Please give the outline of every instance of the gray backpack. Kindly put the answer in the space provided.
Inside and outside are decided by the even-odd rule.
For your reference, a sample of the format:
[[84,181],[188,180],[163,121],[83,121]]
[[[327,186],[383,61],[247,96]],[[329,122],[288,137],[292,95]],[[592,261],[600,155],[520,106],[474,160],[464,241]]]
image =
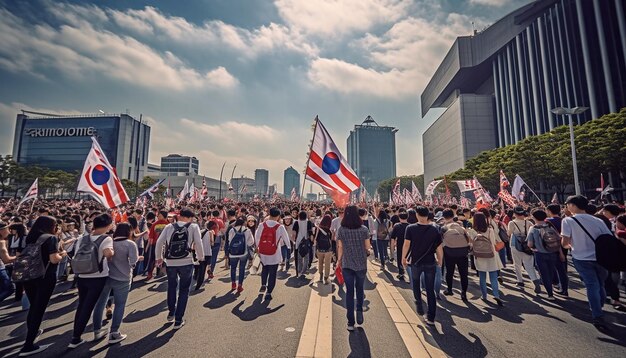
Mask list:
[[73,272],[77,274],[90,274],[98,272],[102,272],[104,255],[102,259],[99,259],[99,248],[102,243],[107,237],[107,235],[102,235],[94,241],[92,241],[89,235],[85,235],[80,240],[71,264]]
[[491,241],[486,235],[482,233],[478,233],[474,240],[473,245],[473,249],[472,249],[474,257],[479,258],[494,258],[495,254],[493,245]]

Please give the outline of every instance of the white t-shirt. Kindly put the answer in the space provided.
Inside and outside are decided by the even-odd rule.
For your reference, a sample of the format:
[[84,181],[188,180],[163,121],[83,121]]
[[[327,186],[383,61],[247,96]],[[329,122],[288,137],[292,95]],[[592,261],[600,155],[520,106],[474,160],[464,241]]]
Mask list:
[[[572,258],[583,261],[595,261],[596,259],[594,242],[574,219],[570,217],[565,217],[562,222],[562,227],[561,236],[571,237],[571,248]],[[611,234],[611,232],[602,220],[591,215],[587,214],[576,214],[574,217],[579,221],[594,239],[603,234]]]
[[204,254],[204,256],[212,256],[212,253],[210,239],[212,234],[212,230],[207,230],[203,236],[202,237],[202,243]]
[[[102,242],[99,248],[98,253],[98,259],[102,261],[102,271],[89,274],[80,274],[80,278],[100,278],[109,276],[109,272],[108,261],[106,258],[102,260],[104,256],[104,250],[108,248],[109,249],[113,250],[113,239],[107,236]],[[94,242],[102,235],[90,235],[89,238]],[[83,237],[79,239],[78,244],[80,248],[82,241],[87,238],[84,235]]]

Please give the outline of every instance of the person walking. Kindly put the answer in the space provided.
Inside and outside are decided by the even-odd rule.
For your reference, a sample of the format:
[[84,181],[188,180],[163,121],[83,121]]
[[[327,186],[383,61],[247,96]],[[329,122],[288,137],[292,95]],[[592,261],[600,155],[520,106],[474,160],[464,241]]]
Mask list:
[[[336,231],[338,260],[345,281],[346,293],[346,305],[347,327],[348,331],[354,331],[356,324],[362,325],[364,321],[363,311],[364,293],[364,282],[367,270],[367,257],[371,248],[369,230],[363,225],[363,221],[359,216],[357,206],[347,206],[344,211],[343,217],[341,221],[341,225]],[[356,295],[356,308],[355,305],[355,293]],[[356,311],[356,322],[355,319],[355,309]]]
[[442,267],[443,261],[442,237],[438,229],[429,222],[429,211],[426,207],[420,206],[416,210],[418,222],[407,227],[403,246],[402,265],[406,268],[410,265],[413,292],[418,314],[422,316],[425,314],[421,297],[420,276],[424,273],[424,284],[426,288],[427,302],[427,313],[425,317],[427,325],[435,325],[436,307],[435,282],[436,266]]
[[332,220],[330,215],[325,215],[321,220],[318,226],[316,227],[314,241],[316,249],[316,253],[318,260],[318,271],[320,276],[319,281],[320,283],[329,284],[330,268],[333,254],[332,249],[332,235],[330,231],[330,227]]
[[298,220],[293,224],[293,229],[296,233],[295,250],[295,259],[296,275],[302,279],[305,279],[305,275],[309,267],[309,255],[312,255],[311,250],[312,245],[313,225],[309,219],[306,211],[301,211],[298,215]]
[[[168,309],[167,321],[170,322],[174,321],[174,327],[175,331],[185,325],[184,317],[189,295],[189,289],[191,284],[193,273],[193,257],[191,253],[192,244],[197,252],[204,252],[199,226],[192,222],[194,215],[193,211],[187,208],[181,209],[176,222],[167,225],[163,230],[156,243],[155,252],[156,262],[156,266],[159,267],[165,262],[168,281],[167,303]],[[198,260],[203,261],[205,256],[201,256]]]
[[[255,243],[252,231],[247,227],[245,217],[241,217],[236,219],[231,230],[229,230],[227,240],[229,244],[229,248],[231,288],[232,291],[237,290],[237,294],[243,292],[243,283],[245,276],[245,272],[249,256],[250,248],[253,248]],[[239,266],[238,281],[237,278],[237,266]]]
[[138,255],[138,249],[133,239],[133,234],[134,228],[128,223],[120,223],[117,226],[113,235],[113,249],[115,254],[109,263],[109,275],[94,310],[93,319],[94,332],[99,332],[102,328],[102,321],[103,311],[112,290],[113,296],[114,307],[108,341],[108,344],[114,344],[122,341],[127,338],[127,334],[122,334],[119,330],[124,314],[125,307],[132,280],[132,276],[133,270],[139,260],[143,260],[143,257]]
[[10,264],[15,260],[15,256],[10,256],[8,248],[8,237],[10,232],[8,224],[4,222],[0,221],[0,302],[12,295],[14,291],[14,287],[7,270],[6,265]]
[[261,274],[261,287],[259,293],[261,296],[265,292],[265,302],[273,299],[272,295],[276,282],[276,276],[279,263],[283,261],[280,249],[280,245],[289,245],[290,240],[288,234],[283,225],[279,223],[281,212],[276,206],[269,209],[269,218],[259,226],[255,234],[255,243],[261,262],[263,266]]
[[[195,289],[197,291],[200,289],[205,279],[208,274],[210,269],[210,265],[212,261],[212,256],[213,252],[212,248],[214,241],[214,231],[208,228],[201,230],[201,234],[204,260],[200,261],[197,269],[197,273]],[[209,226],[208,224],[213,224],[210,226],[215,226],[215,223],[204,221],[204,225]]]
[[398,272],[397,279],[401,281],[405,281],[405,270],[402,264],[402,249],[404,242],[405,237],[406,229],[409,225],[408,220],[408,212],[401,212],[397,215],[400,221],[394,225],[390,235],[391,239],[396,241],[397,251],[396,249],[398,268]]
[[26,245],[39,245],[44,267],[47,267],[44,276],[23,282],[24,289],[30,303],[30,307],[27,315],[26,322],[27,332],[24,344],[19,354],[20,358],[36,354],[42,352],[51,346],[49,345],[37,345],[34,340],[44,332],[40,328],[44,314],[56,285],[56,276],[58,264],[68,253],[59,248],[59,241],[54,235],[57,230],[57,225],[56,221],[53,217],[45,216],[39,216],[33,224],[26,238]]
[[584,284],[594,326],[599,329],[607,329],[604,319],[604,313],[602,308],[607,296],[605,288],[605,282],[608,276],[608,271],[597,262],[594,240],[602,234],[612,234],[602,220],[586,213],[589,204],[587,198],[581,195],[569,196],[565,202],[567,210],[573,215],[562,220],[562,245],[566,247],[571,246],[572,261]]
[[468,274],[469,267],[468,262],[468,256],[470,243],[468,234],[462,225],[453,220],[455,213],[450,209],[445,209],[442,214],[444,221],[442,232],[444,258],[445,268],[445,274],[447,289],[443,294],[447,296],[453,296],[453,281],[455,266],[458,270],[461,284],[461,299],[467,302]]
[[[81,253],[89,253],[91,243],[97,247],[99,269],[92,273],[85,273],[78,271],[76,265],[72,266],[79,275],[77,279],[78,295],[78,305],[74,319],[73,336],[68,348],[74,349],[86,342],[81,337],[85,329],[109,276],[109,268],[108,263],[114,254],[113,245],[113,240],[107,234],[114,224],[111,216],[105,213],[94,218],[93,223],[93,229],[90,235],[83,236],[76,244],[76,252],[74,256],[73,263],[80,259]],[[94,331],[94,341],[102,339],[106,334],[104,330]]]
[[283,260],[280,265],[282,271],[283,266],[285,271],[289,270],[291,266],[291,257],[292,247],[295,243],[296,234],[293,229],[294,221],[292,216],[288,212],[283,218],[283,224],[287,232],[290,239],[290,245],[285,245],[281,246],[281,252]]
[[[498,285],[498,271],[502,269],[502,263],[495,249],[497,241],[497,235],[487,221],[486,216],[480,212],[476,212],[473,218],[473,231],[469,231],[475,236],[471,237],[474,248],[475,265],[478,272],[481,291],[483,301],[488,302],[487,295],[487,286],[486,281],[488,275],[494,299],[499,306],[503,306],[503,301],[501,300]],[[479,244],[483,247],[487,248],[486,253],[491,249],[491,255],[479,255],[477,247]]]
[[512,254],[517,282],[517,287],[524,287],[524,279],[522,273],[522,266],[534,284],[534,292],[538,295],[541,291],[540,282],[534,267],[534,262],[533,251],[528,247],[527,240],[528,233],[532,223],[526,219],[526,210],[520,206],[514,207],[514,219],[509,222],[507,233],[511,238],[510,243],[512,246]]
[[378,215],[375,221],[376,231],[376,239],[378,251],[379,258],[381,266],[381,270],[386,270],[386,264],[389,260],[389,256],[388,251],[390,240],[390,233],[391,223],[387,214],[386,210],[379,210]]

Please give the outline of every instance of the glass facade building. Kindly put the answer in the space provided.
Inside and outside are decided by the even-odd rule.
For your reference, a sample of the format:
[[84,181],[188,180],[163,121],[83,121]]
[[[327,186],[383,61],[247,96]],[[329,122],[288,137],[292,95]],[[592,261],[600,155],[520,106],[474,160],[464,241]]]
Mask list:
[[387,126],[379,126],[370,115],[369,115],[361,125],[355,125],[347,140],[347,158],[350,165],[360,179],[362,184],[366,189],[369,194],[372,198],[380,182],[392,178],[396,176],[396,151],[395,138],[396,128]]
[[62,170],[70,172],[82,170],[92,143],[91,136],[95,136],[111,164],[115,167],[120,178],[124,178],[132,180],[141,179],[146,174],[150,140],[150,127],[127,114],[113,115],[106,114],[98,115],[75,115],[67,116],[24,113],[17,115],[13,148],[13,157],[19,165],[35,165],[55,170]]
[[256,169],[255,172],[255,179],[254,177],[256,188],[256,193],[260,195],[267,195],[268,193],[269,181],[269,171],[265,169]]
[[284,170],[284,180],[283,184],[284,188],[284,195],[289,198],[291,194],[292,189],[296,188],[295,189],[297,195],[299,196],[301,195],[300,178],[300,173],[292,167],[290,167]]
[[195,157],[185,156],[177,154],[171,154],[161,158],[161,164],[160,169],[162,174],[166,176],[187,176],[195,174],[196,176],[199,172],[199,160]]
[[[463,167],[465,161],[483,151],[516,143],[526,137],[545,133],[560,125],[566,124],[567,117],[553,115],[550,110],[556,107],[587,107],[591,109],[574,119],[579,124],[618,110],[626,105],[626,3],[622,0],[538,0],[516,10],[481,32],[477,32],[472,36],[459,37],[452,46],[421,95],[422,116],[432,108],[442,107],[447,109],[423,135],[424,168],[426,181]],[[459,131],[443,141],[440,128],[447,127],[453,123],[458,123]],[[443,155],[452,147],[459,147],[450,155]]]

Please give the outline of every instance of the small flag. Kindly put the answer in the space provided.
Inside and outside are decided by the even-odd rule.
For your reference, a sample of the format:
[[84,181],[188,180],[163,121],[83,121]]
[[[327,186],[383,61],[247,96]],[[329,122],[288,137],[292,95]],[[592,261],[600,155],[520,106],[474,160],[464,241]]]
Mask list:
[[422,200],[422,196],[414,182],[413,180],[412,183],[412,196],[415,202],[421,202]]
[[138,196],[141,197],[147,197],[151,199],[153,199],[154,195],[158,190],[159,186],[164,182],[165,178],[162,179],[158,181],[147,189],[142,193]]
[[290,195],[290,200],[292,201],[296,201],[297,199],[297,194],[295,188],[296,187],[292,188]]
[[187,196],[189,193],[189,186],[188,179],[187,179],[181,192],[179,192],[178,197],[178,201],[180,201],[185,200]]
[[206,178],[204,176],[203,179],[201,193],[201,199],[205,201],[208,196],[208,190],[206,182]]
[[479,188],[479,185],[477,184],[477,180],[473,179],[469,179],[471,180],[467,180],[455,181],[455,182],[458,186],[460,191],[463,192],[469,191],[473,191]]
[[553,197],[551,201],[552,204],[559,204],[557,193],[554,193]]
[[36,178],[24,196],[18,204],[18,208],[25,202],[31,199],[36,199],[38,195],[38,178]]
[[500,191],[504,190],[511,185],[510,184],[510,183],[506,177],[503,171],[504,170],[500,170]]
[[101,148],[95,137],[92,137],[92,146],[90,151],[87,156],[78,186],[77,191],[87,193],[91,195],[107,208],[113,208],[128,202],[129,198],[119,179],[115,170],[110,164],[104,152]]
[[514,198],[522,200],[520,196],[522,187],[526,184],[522,178],[518,175],[516,175],[515,178],[511,193]]

